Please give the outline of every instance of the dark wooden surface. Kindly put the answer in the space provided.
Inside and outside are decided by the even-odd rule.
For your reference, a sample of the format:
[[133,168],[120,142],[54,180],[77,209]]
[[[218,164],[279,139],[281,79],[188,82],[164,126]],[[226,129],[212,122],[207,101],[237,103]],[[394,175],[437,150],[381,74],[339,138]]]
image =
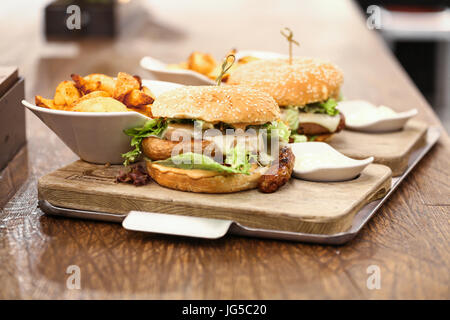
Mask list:
[[[444,132],[437,145],[422,161],[379,212],[353,241],[342,247],[311,245],[287,242],[231,237],[210,241],[128,232],[115,224],[47,217],[37,207],[36,183],[39,177],[73,161],[76,157],[61,141],[34,116],[27,113],[28,144],[21,157],[14,161],[0,179],[0,188],[16,195],[0,209],[0,298],[83,298],[148,298],[152,299],[189,298],[267,298],[280,299],[357,298],[412,299],[434,298],[449,299],[449,210],[450,202],[449,181],[450,155],[448,134]],[[114,41],[87,41],[79,43],[48,44],[41,41],[39,11],[42,5],[39,1],[26,1],[30,14],[23,14],[21,6],[7,5],[9,19],[0,19],[0,30],[11,30],[0,43],[0,64],[17,64],[27,83],[27,95],[30,100],[36,94],[51,95],[56,84],[73,73],[103,72],[114,75],[118,70],[150,76],[137,65],[139,60],[145,53],[170,61],[181,60],[193,50],[204,50],[221,57],[230,47],[282,51],[288,49],[277,31],[284,26],[291,27],[301,44],[295,51],[298,55],[315,55],[335,61],[345,72],[344,95],[348,98],[363,98],[402,110],[414,107],[420,110],[418,117],[432,125],[441,126],[439,120],[375,33],[366,28],[364,18],[349,1],[282,1],[273,6],[270,2],[252,1],[229,1],[221,5],[208,1],[147,4],[150,8],[148,16],[141,9],[142,19],[135,19],[123,28],[120,38]],[[68,265],[79,265],[81,272],[81,290],[69,290],[66,286]],[[366,286],[369,265],[378,265],[381,271],[381,289],[369,290]]]

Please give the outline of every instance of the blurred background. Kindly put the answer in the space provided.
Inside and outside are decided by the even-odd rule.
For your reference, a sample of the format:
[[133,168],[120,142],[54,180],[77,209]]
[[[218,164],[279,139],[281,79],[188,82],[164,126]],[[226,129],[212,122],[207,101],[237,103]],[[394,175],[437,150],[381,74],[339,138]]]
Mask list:
[[[378,25],[372,31],[381,35],[386,47],[397,59],[428,102],[434,109],[448,131],[450,127],[450,15],[447,1],[378,1],[374,0],[292,1],[243,1],[231,0],[225,1],[123,0],[20,0],[16,1],[2,1],[0,5],[0,27],[2,38],[0,42],[0,66],[18,66],[20,75],[26,79],[25,96],[32,101],[35,94],[51,96],[57,83],[68,78],[71,73],[87,74],[94,72],[114,75],[121,71],[138,74],[145,78],[152,78],[151,74],[139,67],[139,60],[145,56],[151,56],[167,62],[181,62],[194,50],[211,53],[219,60],[230,48],[267,50],[286,53],[285,40],[279,36],[279,29],[290,25],[302,45],[293,52],[297,55],[312,55],[328,59],[342,66],[345,74],[355,74],[354,79],[345,78],[344,95],[353,98],[352,84],[360,80],[356,77],[361,71],[357,61],[359,47],[354,51],[355,59],[354,66],[348,64],[349,49],[340,52],[342,34],[355,33],[355,49],[358,44],[358,30],[371,13],[371,6],[376,5],[380,8]],[[67,9],[72,3],[82,8],[81,30],[69,30],[66,25]],[[390,105],[372,90],[367,89],[366,99]],[[332,11],[337,21],[326,21],[326,15],[314,13]],[[353,19],[355,9],[361,18],[356,27],[349,23],[349,19]],[[366,66],[364,72],[372,74],[378,72]],[[299,12],[303,13],[302,20],[297,19]],[[409,109],[415,106],[402,106]]]

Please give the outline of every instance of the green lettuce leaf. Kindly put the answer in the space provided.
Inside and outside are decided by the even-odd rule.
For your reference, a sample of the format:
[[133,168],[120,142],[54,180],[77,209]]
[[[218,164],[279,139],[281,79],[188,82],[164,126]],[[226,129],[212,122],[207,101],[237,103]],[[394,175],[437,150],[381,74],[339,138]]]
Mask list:
[[299,111],[298,107],[291,106],[287,106],[289,107],[286,107],[283,113],[283,120],[287,122],[291,131],[297,131],[297,130],[299,126]]
[[294,143],[301,142],[307,142],[308,140],[306,136],[305,135],[293,134],[292,136],[291,134],[291,138],[295,141],[293,141]]
[[164,131],[167,127],[166,121],[159,119],[151,119],[146,122],[142,127],[137,127],[124,130],[125,134],[132,137],[131,141],[131,145],[134,149],[126,153],[122,154],[122,156],[125,160],[124,161],[124,165],[126,166],[135,161],[139,158],[142,153],[141,148],[141,144],[143,139],[150,136],[155,136],[160,137]]
[[250,157],[246,154],[242,155],[242,152],[234,149],[229,150],[231,160],[225,162],[231,166],[222,165],[211,158],[200,154],[190,152],[177,155],[165,160],[159,160],[154,162],[165,166],[184,169],[198,169],[216,171],[220,172],[235,173],[250,174],[249,170],[251,166],[250,161]]
[[336,109],[337,104],[336,100],[335,100],[331,98],[327,100],[327,101],[319,103],[314,103],[306,105],[303,110],[306,112],[315,113],[327,114],[331,116],[334,116],[340,113],[338,109]]
[[288,126],[282,121],[273,121],[270,123],[266,124],[262,127],[267,130],[267,135],[269,139],[273,135],[271,134],[276,132],[276,133],[280,139],[286,142],[290,141],[289,140],[289,137],[291,132]]

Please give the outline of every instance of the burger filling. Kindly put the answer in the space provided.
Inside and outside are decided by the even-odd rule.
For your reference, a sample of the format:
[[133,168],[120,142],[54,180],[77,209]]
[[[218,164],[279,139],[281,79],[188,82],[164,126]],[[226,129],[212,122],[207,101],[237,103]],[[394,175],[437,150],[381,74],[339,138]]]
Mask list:
[[287,106],[282,109],[282,118],[288,125],[292,133],[290,140],[293,142],[313,141],[317,135],[321,135],[335,133],[341,131],[345,125],[345,120],[343,116],[336,107],[337,105],[337,101],[331,98],[324,102],[320,102],[304,105],[306,106]]
[[[185,169],[198,169],[209,170],[226,173],[234,173],[249,174],[254,170],[266,168],[275,160],[271,155],[271,148],[277,147],[277,152],[281,146],[289,141],[290,131],[288,126],[282,121],[274,121],[260,125],[242,124],[211,123],[193,119],[153,119],[148,121],[141,127],[132,128],[124,131],[128,135],[132,137],[131,142],[132,150],[122,155],[125,160],[124,165],[137,161],[143,153],[143,140],[148,138],[145,143],[153,144],[146,153],[148,159],[164,166]],[[277,146],[273,145],[273,141],[277,141]]]

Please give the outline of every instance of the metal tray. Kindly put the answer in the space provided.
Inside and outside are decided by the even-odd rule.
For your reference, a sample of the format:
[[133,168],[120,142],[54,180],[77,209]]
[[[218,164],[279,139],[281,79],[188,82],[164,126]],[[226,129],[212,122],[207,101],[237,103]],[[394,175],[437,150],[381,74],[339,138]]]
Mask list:
[[440,133],[438,127],[430,127],[427,132],[426,143],[423,147],[414,151],[410,156],[407,170],[400,176],[392,178],[391,188],[385,196],[364,206],[355,216],[351,228],[344,232],[329,235],[323,234],[313,234],[250,228],[233,221],[216,219],[145,212],[146,213],[132,211],[128,214],[114,214],[57,207],[44,200],[39,200],[39,206],[46,214],[74,218],[89,219],[120,223],[129,230],[167,234],[173,235],[214,239],[220,238],[228,234],[233,234],[243,236],[284,240],[333,245],[343,244],[353,239],[356,235],[396,189],[403,180],[439,139]]

